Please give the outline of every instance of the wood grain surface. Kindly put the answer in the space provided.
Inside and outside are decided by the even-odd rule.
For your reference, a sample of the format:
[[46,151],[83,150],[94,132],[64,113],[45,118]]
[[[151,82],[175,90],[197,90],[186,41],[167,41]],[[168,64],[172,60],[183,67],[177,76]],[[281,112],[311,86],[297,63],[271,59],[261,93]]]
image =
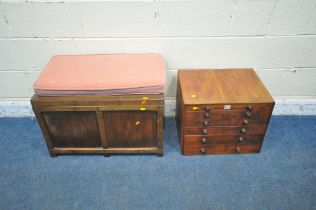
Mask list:
[[178,133],[182,155],[227,154],[243,154],[260,152],[261,146],[267,129],[274,105],[274,100],[265,87],[253,69],[195,69],[193,70],[179,70],[178,81],[176,114]]
[[98,96],[40,96],[34,95],[31,100],[33,110],[36,115],[46,142],[50,155],[54,157],[59,154],[76,154],[91,153],[102,154],[106,156],[112,154],[135,153],[154,153],[159,156],[163,156],[163,125],[164,99],[163,94],[151,95],[145,95]]
[[207,104],[240,103],[270,103],[274,100],[253,69],[215,69],[213,70],[180,70],[178,71],[180,83],[182,90],[184,104]]

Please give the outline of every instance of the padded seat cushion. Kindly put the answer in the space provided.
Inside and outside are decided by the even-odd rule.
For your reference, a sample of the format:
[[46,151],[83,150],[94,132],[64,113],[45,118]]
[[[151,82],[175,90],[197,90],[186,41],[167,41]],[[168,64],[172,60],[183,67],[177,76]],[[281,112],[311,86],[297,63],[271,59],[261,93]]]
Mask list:
[[100,95],[135,94],[159,94],[164,92],[165,76],[165,68],[162,56],[159,54],[150,53],[152,54],[123,54],[77,55],[59,55],[52,58],[37,80],[34,85],[34,92],[39,95]]

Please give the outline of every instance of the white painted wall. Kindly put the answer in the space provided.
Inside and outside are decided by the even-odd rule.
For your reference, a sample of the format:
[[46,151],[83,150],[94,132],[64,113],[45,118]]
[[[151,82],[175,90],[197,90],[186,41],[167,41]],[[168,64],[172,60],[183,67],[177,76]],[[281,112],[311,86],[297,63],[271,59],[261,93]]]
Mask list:
[[276,100],[316,99],[316,0],[212,0],[208,1],[194,0],[181,1],[161,0],[118,1],[100,0],[96,1],[82,0],[31,0],[27,1],[15,0],[1,0],[0,5],[0,101],[7,107],[15,102],[28,101],[33,93],[32,86],[40,72],[51,57],[56,54],[121,53],[142,52],[160,52],[165,58],[167,71],[166,95],[171,101],[175,96],[177,68],[214,68],[237,67],[254,67]]

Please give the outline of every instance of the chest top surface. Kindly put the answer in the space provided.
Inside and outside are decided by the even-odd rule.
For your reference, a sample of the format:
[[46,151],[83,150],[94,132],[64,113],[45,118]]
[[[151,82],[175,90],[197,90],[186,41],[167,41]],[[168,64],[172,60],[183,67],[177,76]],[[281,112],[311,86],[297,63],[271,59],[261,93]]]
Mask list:
[[274,102],[272,97],[262,82],[253,69],[205,69],[201,70],[178,70],[178,76],[184,104],[215,104],[238,103],[270,103]]

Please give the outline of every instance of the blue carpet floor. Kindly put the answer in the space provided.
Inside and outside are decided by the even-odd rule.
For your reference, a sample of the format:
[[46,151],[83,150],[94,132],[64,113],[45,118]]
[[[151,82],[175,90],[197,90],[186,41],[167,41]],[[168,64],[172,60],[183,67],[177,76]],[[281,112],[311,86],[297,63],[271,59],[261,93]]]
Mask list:
[[211,209],[274,209],[278,210],[287,209],[299,210],[304,209],[316,209],[316,116],[273,116],[260,154],[242,155],[198,156],[185,157],[180,154],[174,118],[166,119],[165,134],[165,156],[160,158],[154,155],[114,156],[107,158],[100,156],[60,156],[56,158],[50,158],[36,120],[28,118],[16,119],[0,119],[0,210],[21,209],[68,209],[98,210],[105,209],[113,210],[118,209],[186,209],[190,210]]

